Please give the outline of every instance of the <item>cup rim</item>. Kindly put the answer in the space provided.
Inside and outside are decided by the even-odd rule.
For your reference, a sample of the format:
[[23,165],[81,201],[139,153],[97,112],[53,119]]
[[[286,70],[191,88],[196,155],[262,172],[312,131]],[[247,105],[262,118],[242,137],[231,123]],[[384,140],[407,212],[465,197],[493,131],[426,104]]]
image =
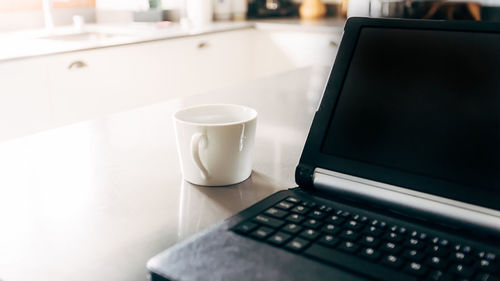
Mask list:
[[[215,104],[203,104],[185,107],[175,112],[173,116],[176,121],[180,123],[208,127],[223,126],[227,126],[246,123],[256,119],[259,113],[254,109],[250,107],[242,105],[236,104],[213,103]],[[183,112],[194,109],[206,107],[216,107],[214,106],[235,107],[244,109],[250,111],[252,116],[248,118],[243,119],[239,121],[232,122],[214,123],[206,123],[187,121],[181,119],[177,116]]]

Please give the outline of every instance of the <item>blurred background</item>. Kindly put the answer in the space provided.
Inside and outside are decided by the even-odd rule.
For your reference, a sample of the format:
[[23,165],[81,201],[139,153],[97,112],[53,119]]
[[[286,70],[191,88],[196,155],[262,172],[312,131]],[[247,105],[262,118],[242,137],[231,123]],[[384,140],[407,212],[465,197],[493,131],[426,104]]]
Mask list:
[[0,140],[11,138],[75,122],[98,118],[110,114],[175,98],[202,94],[300,68],[315,66],[330,69],[335,60],[346,19],[355,16],[424,19],[436,19],[490,21],[500,21],[500,0],[250,0],[0,0]]
[[[299,17],[299,8],[302,3],[309,0],[216,0],[212,2],[208,0],[199,1],[193,0],[15,0],[0,0],[0,31],[41,27],[47,24],[47,17],[51,15],[54,25],[72,24],[74,15],[79,15],[86,23],[100,23],[138,21],[155,21],[160,20],[179,21],[188,16],[188,9],[207,10],[212,11],[214,20],[246,19],[275,17]],[[368,16],[377,17],[396,17],[411,18],[473,20],[496,21],[500,20],[500,0],[453,1],[437,0],[322,0],[321,2],[326,8],[326,17]]]

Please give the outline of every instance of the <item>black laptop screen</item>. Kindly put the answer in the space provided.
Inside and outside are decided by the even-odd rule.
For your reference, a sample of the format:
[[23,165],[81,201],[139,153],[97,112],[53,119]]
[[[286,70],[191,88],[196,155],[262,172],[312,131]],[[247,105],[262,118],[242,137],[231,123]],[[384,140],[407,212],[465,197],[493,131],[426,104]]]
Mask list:
[[496,193],[496,198],[500,198],[500,38],[499,34],[435,30],[421,30],[390,28],[364,27],[361,31],[322,147],[323,153],[399,170],[456,184],[473,190],[475,194],[471,200],[456,198],[454,190],[413,186],[415,189],[475,203],[484,202],[491,207],[498,200],[490,198],[481,198],[481,189],[489,196]]

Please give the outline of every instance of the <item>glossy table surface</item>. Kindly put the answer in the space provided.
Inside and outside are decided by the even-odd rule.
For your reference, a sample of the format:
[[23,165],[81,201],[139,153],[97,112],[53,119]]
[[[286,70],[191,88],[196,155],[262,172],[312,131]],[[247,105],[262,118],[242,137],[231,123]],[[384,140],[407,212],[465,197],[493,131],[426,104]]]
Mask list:
[[[146,262],[149,258],[171,245],[232,215],[276,191],[294,186],[294,173],[315,111],[319,103],[329,69],[311,67],[277,75],[228,89],[159,103],[18,138],[0,142],[0,281],[120,280],[125,281],[147,280]],[[176,148],[172,117],[174,111],[187,106],[206,103],[237,103],[255,108],[259,112],[253,170],[252,176],[241,184],[228,187],[204,187],[192,185],[182,180]]]

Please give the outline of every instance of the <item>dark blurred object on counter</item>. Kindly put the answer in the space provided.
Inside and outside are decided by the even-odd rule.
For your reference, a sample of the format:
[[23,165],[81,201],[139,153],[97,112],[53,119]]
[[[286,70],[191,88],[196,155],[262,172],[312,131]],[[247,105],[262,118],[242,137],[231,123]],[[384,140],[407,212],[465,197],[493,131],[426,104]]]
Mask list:
[[476,0],[466,1],[428,0],[369,0],[370,9],[370,16],[375,17],[387,17],[402,18],[448,20],[465,20],[500,21],[500,5],[492,6],[490,2]]
[[481,12],[482,20],[485,21],[491,21],[500,22],[500,6],[484,6],[481,8]]
[[476,2],[460,2],[438,1],[412,1],[407,10],[407,18],[433,19],[460,20],[481,20],[481,5]]
[[268,17],[289,16],[297,12],[297,7],[289,0],[248,0],[248,18],[264,17]]

